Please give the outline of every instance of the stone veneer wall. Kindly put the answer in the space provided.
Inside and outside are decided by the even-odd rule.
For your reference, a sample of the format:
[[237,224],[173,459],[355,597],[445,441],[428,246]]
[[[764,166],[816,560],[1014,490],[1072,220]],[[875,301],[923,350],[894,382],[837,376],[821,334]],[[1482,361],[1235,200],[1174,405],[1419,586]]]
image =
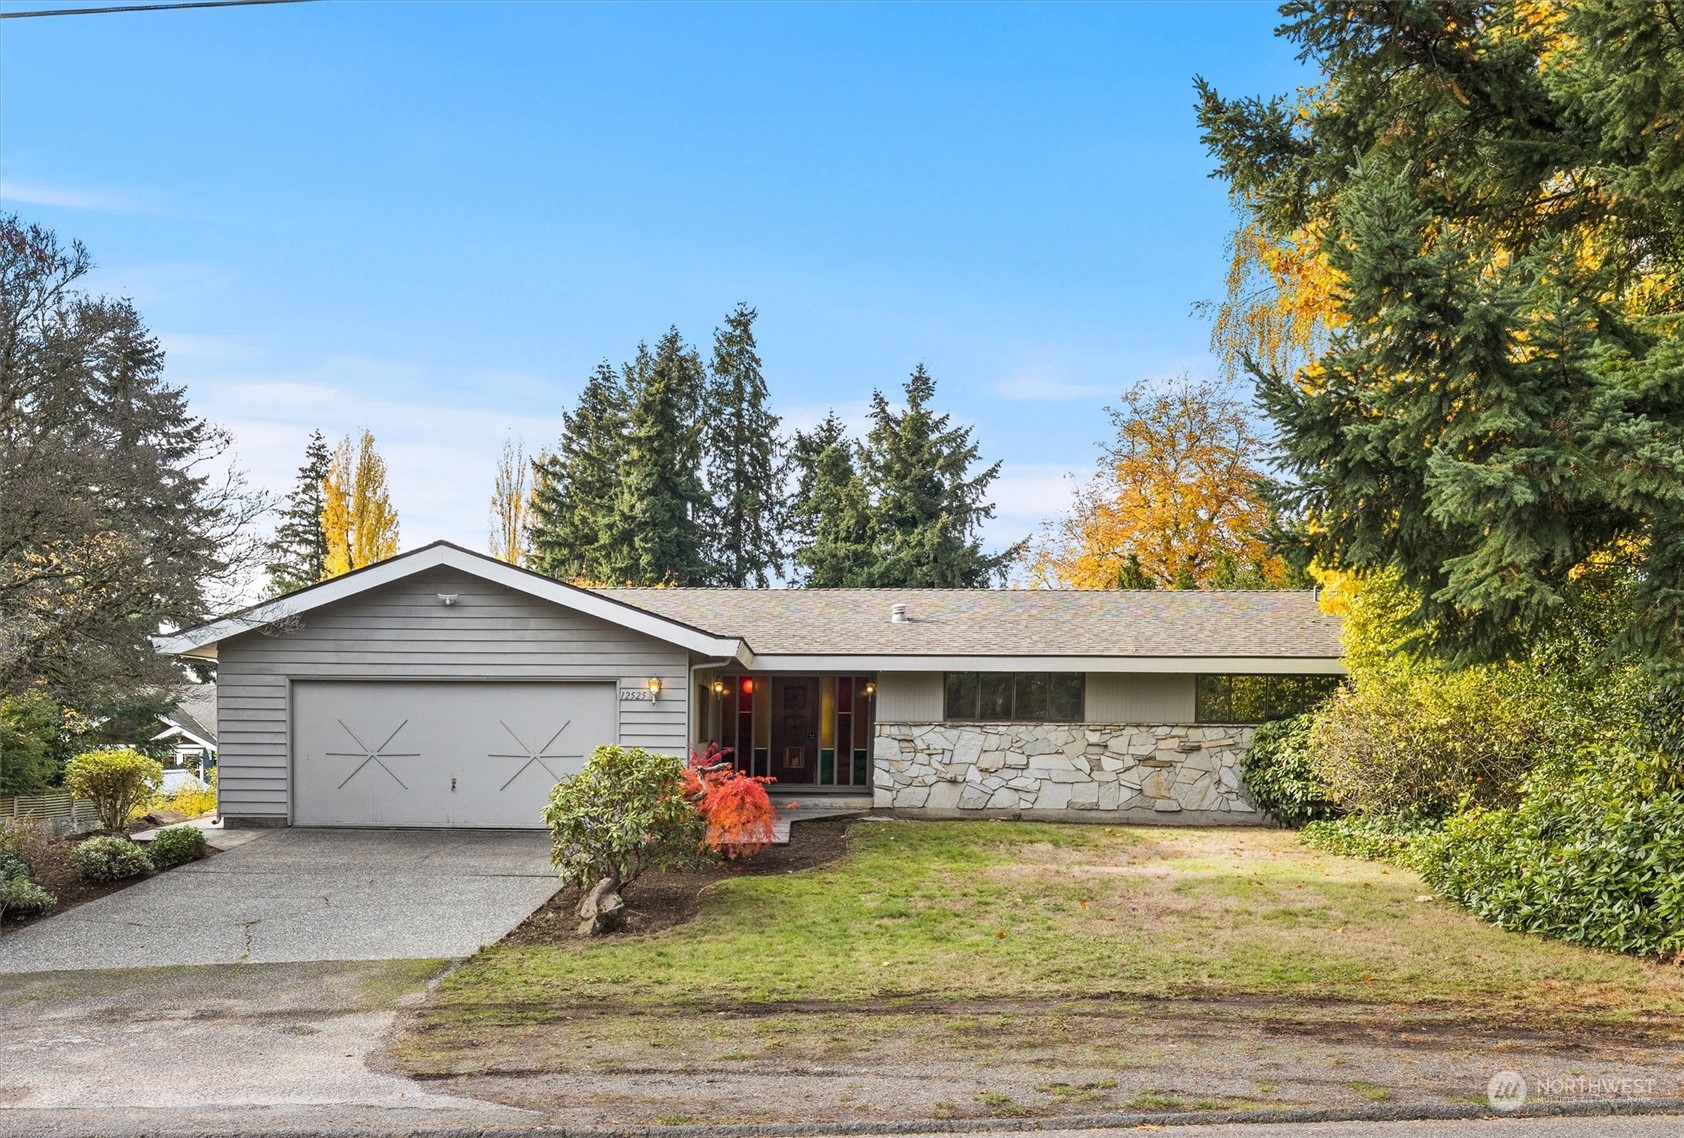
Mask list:
[[1123,814],[1142,820],[1257,824],[1265,819],[1248,798],[1240,781],[1239,762],[1253,735],[1252,727],[1011,723],[879,723],[874,752],[874,806],[946,815],[986,812],[991,815],[1053,816],[1091,820]]

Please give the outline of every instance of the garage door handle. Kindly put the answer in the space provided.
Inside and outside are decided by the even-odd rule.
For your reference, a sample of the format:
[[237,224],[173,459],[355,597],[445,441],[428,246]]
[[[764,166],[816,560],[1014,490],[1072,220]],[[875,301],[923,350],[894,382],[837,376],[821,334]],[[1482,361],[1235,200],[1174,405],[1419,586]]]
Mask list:
[[450,788],[452,792],[455,792],[457,783],[457,779],[454,777],[452,777],[451,782],[451,786]]

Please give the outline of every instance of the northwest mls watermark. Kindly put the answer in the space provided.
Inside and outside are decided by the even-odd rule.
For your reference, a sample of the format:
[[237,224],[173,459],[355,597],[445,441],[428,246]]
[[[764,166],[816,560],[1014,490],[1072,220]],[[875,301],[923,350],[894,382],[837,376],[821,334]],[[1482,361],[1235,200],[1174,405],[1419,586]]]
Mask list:
[[1612,1099],[1645,1099],[1655,1097],[1657,1090],[1657,1080],[1652,1077],[1629,1077],[1566,1075],[1535,1076],[1529,1081],[1521,1072],[1504,1070],[1492,1075],[1487,1086],[1487,1101],[1492,1110],[1512,1112],[1525,1105],[1529,1099],[1556,1102],[1587,1101],[1604,1101]]

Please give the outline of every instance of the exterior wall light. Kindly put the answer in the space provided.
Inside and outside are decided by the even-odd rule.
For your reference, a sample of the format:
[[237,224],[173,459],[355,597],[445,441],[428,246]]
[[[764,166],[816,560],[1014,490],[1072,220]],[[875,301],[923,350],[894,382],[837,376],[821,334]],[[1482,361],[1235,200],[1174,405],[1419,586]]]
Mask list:
[[446,607],[455,605],[458,599],[458,594],[452,593],[438,593],[438,598]]
[[862,692],[868,698],[874,696],[876,689],[876,685],[874,681],[868,681],[863,685]]
[[712,692],[717,696],[722,696],[726,690],[726,686],[723,680],[719,679],[715,679],[711,686]]
[[647,689],[652,695],[658,696],[661,690],[662,685],[661,680],[657,677],[652,677],[647,680]]

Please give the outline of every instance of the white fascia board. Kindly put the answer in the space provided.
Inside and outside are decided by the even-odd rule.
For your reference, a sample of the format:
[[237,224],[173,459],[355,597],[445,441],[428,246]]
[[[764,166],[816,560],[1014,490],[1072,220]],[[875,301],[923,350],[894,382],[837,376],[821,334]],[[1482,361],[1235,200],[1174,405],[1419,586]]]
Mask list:
[[717,636],[579,588],[446,544],[435,544],[257,606],[178,634],[151,638],[159,653],[215,659],[215,643],[358,595],[434,568],[447,567],[700,654],[736,658],[747,652],[741,638]]
[[875,655],[752,655],[742,666],[751,670],[771,672],[808,672],[1048,671],[1121,673],[1290,674],[1346,674],[1342,659],[1326,657],[1238,657],[1192,656],[1165,657],[1095,656]]

